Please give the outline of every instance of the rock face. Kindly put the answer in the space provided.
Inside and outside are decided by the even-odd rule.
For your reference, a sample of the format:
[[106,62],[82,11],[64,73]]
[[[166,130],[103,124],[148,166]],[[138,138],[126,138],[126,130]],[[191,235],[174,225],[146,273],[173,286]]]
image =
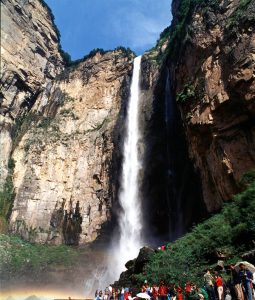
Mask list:
[[[173,90],[178,102],[185,128],[189,149],[190,156],[196,169],[200,174],[204,202],[209,212],[217,210],[224,201],[231,199],[233,195],[239,191],[238,183],[243,174],[255,167],[255,79],[254,75],[255,67],[255,35],[254,28],[255,5],[254,1],[235,1],[220,1],[219,5],[204,1],[199,5],[191,7],[186,17],[182,36],[177,43],[178,51],[170,50],[170,58],[168,64],[173,82]],[[181,22],[180,17],[180,1],[175,0],[173,4],[174,21],[173,26]]]
[[[72,67],[65,67],[61,53],[58,34],[50,11],[42,0],[29,0],[17,1],[3,0],[1,8],[2,36],[1,45],[1,90],[0,148],[1,154],[0,187],[2,191],[8,171],[8,161],[11,156],[15,161],[13,176],[15,198],[10,218],[10,230],[31,241],[56,244],[64,243],[69,244],[87,243],[95,240],[104,226],[113,218],[116,196],[118,189],[118,182],[125,114],[131,76],[133,55],[121,49],[105,53],[97,52]],[[163,32],[162,41],[151,53],[145,54],[142,63],[141,102],[141,127],[144,134],[139,145],[145,166],[140,177],[148,232],[152,231],[154,235],[163,234],[167,240],[181,236],[191,224],[209,212],[217,210],[239,190],[238,182],[244,173],[255,167],[255,131],[254,127],[255,103],[254,67],[255,63],[254,1],[223,0],[217,4],[213,1],[187,1],[173,0],[173,22],[170,29],[171,39],[166,38],[167,30]],[[159,67],[154,57],[160,57],[163,62]]]
[[1,97],[1,175],[0,186],[2,190],[8,171],[8,159],[13,158],[16,164],[13,173],[14,193],[15,197],[9,222],[11,232],[19,234],[27,240],[43,243],[60,244],[58,243],[75,244],[89,242],[95,240],[103,224],[112,219],[109,211],[118,186],[116,176],[121,161],[120,146],[122,141],[123,121],[125,114],[125,106],[128,96],[133,56],[121,49],[103,54],[96,53],[85,61],[65,69],[59,43],[58,31],[54,23],[52,13],[43,1],[12,1],[4,0],[1,4],[1,82],[2,86]]
[[[141,187],[141,196],[143,203],[145,220],[144,220],[146,236],[152,237],[160,243],[164,241],[174,240],[182,235],[190,227],[192,223],[197,221],[205,215],[204,205],[202,200],[198,174],[195,173],[191,162],[188,156],[188,151],[183,124],[177,108],[174,96],[171,90],[171,80],[169,72],[165,65],[160,66],[151,58],[155,56],[156,49],[144,54],[142,62],[141,75],[141,112],[140,123],[143,130],[143,140],[141,144],[144,160],[144,166],[142,174]],[[162,53],[162,46],[158,47],[158,54]]]
[[117,147],[121,140],[119,135],[122,128],[123,109],[128,96],[130,75],[132,68],[132,61],[120,51],[114,51],[102,55],[99,53],[76,66],[68,69],[54,81],[41,93],[32,109],[23,122],[22,129],[25,133],[14,151],[13,156],[16,163],[14,174],[14,183],[16,194],[10,222],[11,230],[30,240],[41,242],[75,244],[89,242],[95,240],[103,224],[110,220],[110,210],[115,193],[117,180],[114,176],[119,160],[119,152]]
[[26,0],[18,1],[3,0],[1,3],[1,70],[0,81],[2,87],[0,97],[0,110],[1,114],[0,119],[0,150],[1,154],[0,163],[0,189],[2,189],[8,171],[7,168],[8,159],[12,148],[12,141],[10,133],[14,123],[14,119],[29,110],[36,100],[38,94],[46,85],[51,80],[63,70],[63,60],[59,51],[59,39],[53,22],[53,18],[48,9],[43,2],[39,1]]
[[[125,266],[126,266],[127,270],[121,273],[119,280],[114,283],[113,287],[117,288],[121,288],[127,286],[131,287],[133,286],[137,286],[138,281],[135,277],[135,276],[144,272],[146,264],[150,261],[150,257],[155,253],[155,250],[149,247],[144,247],[140,249],[138,256],[134,259],[127,262]],[[140,292],[139,288],[135,289],[134,287],[132,291],[135,295],[136,294]]]

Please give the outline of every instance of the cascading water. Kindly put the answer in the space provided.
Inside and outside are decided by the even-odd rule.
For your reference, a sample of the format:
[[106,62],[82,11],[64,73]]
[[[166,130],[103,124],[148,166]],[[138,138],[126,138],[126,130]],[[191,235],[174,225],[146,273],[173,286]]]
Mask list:
[[141,56],[135,58],[133,68],[133,73],[131,87],[131,93],[128,106],[126,122],[126,134],[124,143],[123,164],[122,168],[121,189],[119,195],[119,202],[121,207],[121,211],[119,215],[119,219],[120,235],[117,247],[115,245],[115,259],[116,263],[114,267],[117,277],[125,268],[125,264],[127,261],[136,257],[142,245],[142,239],[141,235],[142,229],[142,219],[141,204],[139,198],[138,175],[141,168],[141,162],[139,158],[138,147],[138,143],[140,135],[139,132],[139,84],[140,72]]
[[142,218],[141,205],[139,197],[139,179],[138,177],[142,164],[139,158],[138,144],[140,136],[139,131],[139,84],[140,72],[141,56],[134,59],[132,80],[126,120],[126,133],[124,142],[122,171],[121,178],[121,183],[119,197],[119,201],[121,208],[118,218],[119,228],[119,235],[114,237],[112,241],[112,247],[108,251],[108,258],[97,267],[91,275],[91,280],[86,282],[85,295],[92,295],[93,290],[100,289],[118,279],[121,272],[125,270],[125,264],[128,260],[133,259],[138,256],[139,250],[143,246],[142,235]]

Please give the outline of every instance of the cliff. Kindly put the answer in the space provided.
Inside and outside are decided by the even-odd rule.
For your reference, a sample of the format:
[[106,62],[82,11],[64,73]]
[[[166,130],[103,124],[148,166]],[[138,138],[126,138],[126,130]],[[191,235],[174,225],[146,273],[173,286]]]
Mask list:
[[[0,228],[4,218],[9,218],[10,232],[19,234],[27,240],[43,243],[70,244],[86,243],[95,240],[105,226],[113,221],[118,203],[114,201],[117,194],[124,123],[134,54],[121,48],[111,51],[94,51],[84,59],[68,67],[64,64],[59,42],[59,35],[49,8],[41,0],[19,2],[4,0],[1,8],[2,30],[1,61],[1,100],[0,139],[1,163]],[[143,203],[148,233],[168,240],[178,238],[195,222],[215,211],[240,190],[239,181],[243,174],[255,167],[254,124],[255,103],[254,68],[255,53],[254,38],[254,1],[225,0],[216,5],[214,1],[176,0],[172,2],[173,12],[173,23],[161,35],[156,47],[143,56],[142,65],[140,125],[144,135],[138,147],[144,158],[144,168],[140,175]]]
[[202,187],[203,199],[209,212],[219,209],[224,201],[229,200],[240,190],[239,182],[243,174],[255,168],[255,79],[254,75],[255,59],[255,34],[254,29],[255,17],[255,1],[221,1],[217,4],[213,1],[179,1],[175,0],[172,5],[173,9],[173,21],[170,33],[170,41],[167,52],[167,63],[172,79],[172,87],[185,128],[185,133],[189,149],[189,154],[200,177]]
[[3,0],[1,4],[1,79],[0,110],[1,114],[0,125],[0,150],[1,154],[0,163],[0,186],[2,190],[8,171],[7,165],[9,157],[12,150],[12,140],[11,131],[17,117],[29,111],[36,100],[39,93],[46,85],[51,80],[63,70],[63,60],[59,51],[59,37],[53,22],[53,17],[47,7],[41,1],[15,1]]
[[128,93],[129,77],[132,66],[131,60],[120,51],[116,50],[103,55],[99,53],[74,67],[67,69],[40,94],[37,101],[23,122],[21,129],[23,133],[21,140],[13,153],[13,158],[16,163],[13,179],[16,195],[10,221],[11,230],[32,241],[43,242],[74,244],[89,242],[95,240],[102,225],[111,219],[110,209],[116,188],[115,173],[117,169],[119,153],[118,149],[119,135],[122,127],[120,119],[123,115],[123,109]]
[[68,68],[64,66],[59,43],[59,35],[49,8],[41,1],[24,1],[20,3],[5,0],[2,4],[1,15],[3,27],[2,32],[1,83],[3,87],[1,105],[1,227],[5,229],[4,218],[9,218],[9,230],[32,242],[59,244],[61,243],[74,244],[89,242],[96,239],[103,224],[105,225],[112,217],[110,211],[117,188],[118,170],[121,158],[121,135],[125,113],[125,104],[128,97],[133,55],[121,48],[111,52],[94,52],[82,61]]

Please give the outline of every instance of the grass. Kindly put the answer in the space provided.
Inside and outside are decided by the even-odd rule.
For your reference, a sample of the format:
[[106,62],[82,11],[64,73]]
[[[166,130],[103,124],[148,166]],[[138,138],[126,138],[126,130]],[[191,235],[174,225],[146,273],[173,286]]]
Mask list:
[[207,267],[213,267],[217,260],[216,253],[222,253],[226,258],[226,264],[238,261],[242,253],[250,249],[254,248],[255,234],[255,172],[254,170],[245,175],[241,183],[246,189],[241,193],[235,196],[232,202],[224,205],[222,211],[203,222],[195,226],[192,231],[176,241],[167,245],[167,250],[156,253],[152,255],[150,261],[146,266],[144,273],[136,275],[136,280],[141,282],[146,279],[151,283],[159,281],[161,278],[169,282],[173,282],[182,285],[188,280],[190,280],[198,285],[202,285],[202,274]]
[[52,246],[48,245],[34,244],[27,242],[16,236],[9,236],[4,234],[0,234],[0,269],[4,269],[14,271],[21,271],[25,268],[34,268],[32,269],[42,268],[46,267],[50,265],[53,267],[59,265],[67,266],[71,266],[76,260],[79,254],[79,252],[74,248],[69,247],[65,245]]

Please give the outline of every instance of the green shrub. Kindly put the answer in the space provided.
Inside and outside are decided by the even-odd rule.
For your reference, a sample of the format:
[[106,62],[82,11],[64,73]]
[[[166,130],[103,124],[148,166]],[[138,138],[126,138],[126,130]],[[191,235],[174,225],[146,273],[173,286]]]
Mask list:
[[252,0],[240,0],[239,3],[239,4],[231,16],[226,27],[229,32],[235,31],[235,27],[239,26],[242,20],[246,20],[247,18],[247,9]]
[[190,99],[193,98],[194,98],[195,94],[195,87],[190,83],[186,84],[185,84],[183,89],[182,92],[178,93],[176,99],[177,102],[185,102]]
[[227,258],[226,263],[235,262],[240,259],[239,255],[243,252],[253,248],[254,247],[252,243],[255,239],[255,180],[252,180],[245,191],[235,196],[232,202],[225,204],[221,212],[213,216],[207,220],[195,226],[192,231],[176,241],[167,245],[167,250],[158,252],[152,255],[144,273],[136,276],[139,281],[147,280],[151,283],[164,279],[168,282],[175,282],[182,285],[188,280],[200,285],[202,284],[202,274],[206,268],[215,266],[216,256],[216,252],[222,252]]
[[12,147],[12,151],[14,150],[22,138],[29,128],[31,128],[31,123],[39,120],[40,116],[32,113],[28,113],[27,115],[18,116],[15,120],[15,125],[12,127],[11,134],[13,146]]
[[12,179],[15,166],[15,161],[11,158],[8,163],[8,174],[2,191],[0,191],[0,214],[2,221],[0,222],[4,225],[10,214],[12,207],[13,201],[15,197],[14,188]]

